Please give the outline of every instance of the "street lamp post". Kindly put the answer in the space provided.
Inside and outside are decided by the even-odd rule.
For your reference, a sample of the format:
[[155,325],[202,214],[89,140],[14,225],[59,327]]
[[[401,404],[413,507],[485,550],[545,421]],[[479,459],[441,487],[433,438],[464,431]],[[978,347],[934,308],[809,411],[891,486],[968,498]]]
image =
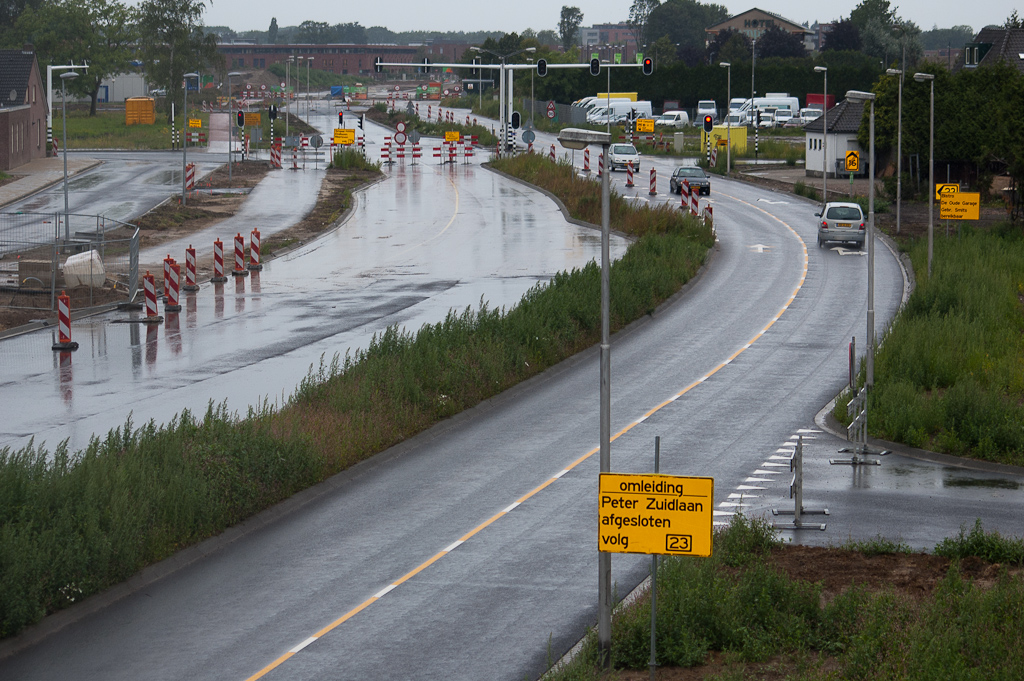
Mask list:
[[870,102],[869,135],[869,208],[867,241],[868,247],[868,276],[867,309],[866,387],[871,390],[873,386],[874,351],[874,225],[875,145],[875,125],[874,104],[876,96],[873,92],[856,91],[852,90],[846,93],[847,98],[854,101]]
[[[602,213],[601,280],[601,334],[600,359],[600,473],[610,472],[610,260],[609,233],[610,197],[609,172],[602,172],[601,201]],[[611,575],[611,553],[599,551],[599,617],[598,626],[599,648],[603,665],[610,664],[611,638],[611,610],[612,604]],[[563,147],[575,150],[584,149],[591,144],[601,144],[603,155],[607,158],[611,138],[610,134],[575,128],[566,128],[558,133],[558,138]]]
[[822,148],[823,178],[823,183],[822,204],[827,203],[827,173],[828,167],[827,142],[827,67],[823,66],[815,66],[813,71],[823,73],[824,79],[823,99],[822,110],[823,136]]
[[[534,69],[531,68],[530,72],[531,76],[531,94],[530,103],[531,101],[530,110],[530,129],[534,128],[534,111],[535,107],[534,92]],[[529,61],[532,67],[534,62],[534,58],[528,58],[527,61]]]
[[62,112],[63,142],[62,146],[63,150],[63,187],[65,210],[65,241],[70,241],[69,214],[69,202],[67,178],[68,177],[67,166],[67,145],[66,122],[66,81],[76,79],[79,74],[75,71],[68,71],[60,74],[62,93]]
[[184,87],[183,120],[183,141],[182,148],[183,152],[182,179],[182,206],[186,206],[187,188],[186,178],[187,162],[188,121],[187,104],[188,80],[191,78],[199,78],[199,73],[186,73],[184,76]]
[[923,82],[928,81],[930,85],[930,124],[929,147],[929,183],[928,187],[929,199],[929,213],[927,259],[928,276],[930,280],[932,270],[933,248],[933,212],[935,192],[934,173],[934,75],[926,73],[915,73],[913,77],[916,82]]
[[284,106],[284,116],[286,128],[286,139],[289,135],[288,107],[289,105],[289,92],[290,80],[289,78],[290,64],[293,57],[289,56],[285,61],[286,67],[286,75],[285,90],[283,94]]
[[902,69],[894,69],[890,68],[886,70],[886,74],[892,76],[899,76],[898,93],[898,132],[897,155],[897,185],[896,208],[896,232],[900,234],[901,214],[901,186],[902,138],[902,95],[904,72]]
[[313,58],[310,56],[306,56],[307,74],[307,81],[306,102],[307,124],[309,124],[310,118],[310,64]]
[[228,97],[229,119],[229,186],[232,182],[233,148],[233,132],[235,125],[235,121],[231,120],[235,114],[231,105],[231,77],[241,76],[241,72],[228,72]]
[[731,129],[732,125],[729,119],[729,103],[731,103],[731,63],[727,62],[720,62],[720,66],[727,68],[727,112],[726,116],[727,138],[727,161],[726,176],[728,176],[731,169]]

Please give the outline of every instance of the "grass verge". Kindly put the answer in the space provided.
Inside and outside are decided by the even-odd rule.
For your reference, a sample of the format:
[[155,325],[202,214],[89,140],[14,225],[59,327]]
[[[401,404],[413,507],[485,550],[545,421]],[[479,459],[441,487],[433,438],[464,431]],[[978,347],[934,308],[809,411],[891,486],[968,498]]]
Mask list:
[[[820,583],[792,577],[777,566],[776,557],[791,549],[779,547],[768,522],[736,515],[729,527],[716,532],[714,554],[710,558],[663,557],[658,570],[657,629],[657,659],[660,667],[692,668],[707,665],[723,671],[716,679],[795,678],[808,681],[829,679],[1020,678],[1024,673],[1024,654],[1019,643],[1024,627],[1024,578],[1003,568],[990,580],[973,580],[955,558],[925,594],[919,588],[897,589],[888,584],[872,585],[848,583],[833,593]],[[645,679],[650,653],[650,593],[613,612],[611,660],[616,671],[609,675],[599,670],[596,635],[589,633],[579,654],[570,662],[546,676],[546,681],[579,681],[613,678]],[[665,678],[702,678],[700,672],[672,675],[664,669]]]
[[[240,419],[212,405],[200,421],[186,411],[167,425],[148,424],[136,430],[130,421],[75,454],[61,446],[51,453],[32,445],[17,451],[0,450],[0,636],[11,636],[44,616],[100,591],[184,547],[203,540],[309,486],[498,393],[598,342],[600,335],[600,271],[594,262],[582,268],[558,274],[546,285],[533,288],[510,310],[466,309],[413,333],[393,326],[375,337],[365,350],[326,362],[307,376],[282,410],[260,409]],[[676,210],[632,210],[617,197],[616,227],[639,238],[611,269],[613,331],[650,312],[694,275],[714,242],[710,227]],[[564,199],[581,202],[581,209],[599,203],[597,182],[551,178]],[[562,176],[575,175],[570,168],[535,159]],[[573,213],[590,220],[591,212]]]
[[[870,396],[871,435],[885,439],[935,451],[1012,465],[1024,465],[1024,237],[1007,223],[988,232],[964,227],[961,238],[934,239],[933,276],[927,277],[927,242],[923,239],[906,245],[917,275],[917,287],[875,354],[875,387]],[[848,394],[838,399],[834,415],[845,424]]]

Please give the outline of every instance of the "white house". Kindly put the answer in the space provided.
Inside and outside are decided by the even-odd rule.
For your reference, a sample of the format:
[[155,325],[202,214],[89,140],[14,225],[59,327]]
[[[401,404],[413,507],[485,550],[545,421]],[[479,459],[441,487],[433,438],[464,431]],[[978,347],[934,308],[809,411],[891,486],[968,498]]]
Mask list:
[[[859,147],[857,134],[864,111],[864,103],[844,100],[826,112],[824,116],[804,125],[806,145],[805,174],[810,177],[822,177],[823,165],[827,166],[828,177],[836,177],[837,169],[842,176],[849,176],[844,170],[847,151],[860,151],[860,171],[856,174],[863,175],[868,173],[867,153]],[[823,119],[827,119],[827,145],[823,128]]]

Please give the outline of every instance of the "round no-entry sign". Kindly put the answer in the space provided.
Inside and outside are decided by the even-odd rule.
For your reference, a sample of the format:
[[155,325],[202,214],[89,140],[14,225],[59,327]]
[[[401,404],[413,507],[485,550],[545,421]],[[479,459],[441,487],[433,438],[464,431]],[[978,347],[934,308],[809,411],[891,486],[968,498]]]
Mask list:
[[404,133],[406,129],[406,125],[405,122],[399,121],[396,125],[396,129],[398,133]]
[[400,86],[396,85],[395,87],[394,85],[394,91],[396,91],[396,92],[400,90]]
[[399,145],[404,145],[407,140],[407,135],[403,132],[397,132],[394,137],[395,143]]

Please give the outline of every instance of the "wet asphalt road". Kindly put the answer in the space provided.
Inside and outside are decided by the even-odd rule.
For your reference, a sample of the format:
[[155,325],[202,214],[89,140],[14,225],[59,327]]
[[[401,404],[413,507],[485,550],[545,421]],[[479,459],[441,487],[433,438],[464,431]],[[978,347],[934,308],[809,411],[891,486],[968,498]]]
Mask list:
[[[391,678],[519,679],[539,675],[549,655],[560,656],[596,619],[596,495],[598,411],[597,355],[590,352],[349,472],[304,506],[0,664],[3,678],[162,679],[238,679]],[[662,472],[715,477],[721,523],[738,503],[750,503],[752,511],[787,507],[785,474],[773,474],[770,465],[798,432],[807,436],[805,505],[830,507],[827,531],[802,531],[802,541],[821,542],[901,534],[916,546],[929,546],[960,524],[982,516],[987,527],[1013,533],[1021,501],[1016,480],[885,456],[883,467],[855,471],[826,464],[842,442],[818,430],[814,415],[841,389],[846,373],[846,345],[853,336],[863,348],[865,257],[815,248],[812,204],[719,180],[712,193],[720,240],[712,265],[695,288],[650,319],[612,339],[612,467],[619,472],[646,472],[652,469],[654,436],[662,437]],[[894,314],[903,294],[903,278],[894,258],[881,246],[876,264],[876,308],[880,327]],[[615,555],[613,573],[620,596],[646,576],[648,558]],[[389,253],[389,247],[366,243],[368,260]],[[205,346],[223,344],[237,334],[222,334]],[[262,272],[261,290],[280,278]],[[494,178],[496,194],[515,191]],[[406,249],[419,244],[406,233]]]

